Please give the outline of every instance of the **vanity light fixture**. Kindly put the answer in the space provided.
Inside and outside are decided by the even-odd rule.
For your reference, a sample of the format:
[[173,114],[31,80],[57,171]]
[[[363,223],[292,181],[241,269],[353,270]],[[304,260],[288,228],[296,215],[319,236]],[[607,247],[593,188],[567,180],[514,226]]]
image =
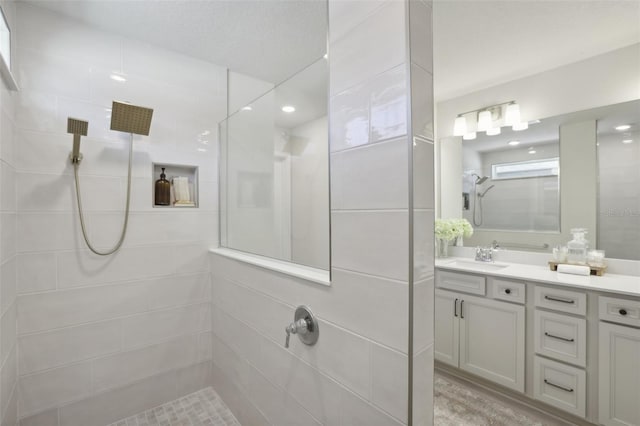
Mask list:
[[287,113],[291,113],[296,111],[295,107],[288,105],[286,105],[281,108],[283,112]]
[[479,112],[478,116],[477,129],[479,131],[486,131],[492,128],[493,127],[491,111],[487,110],[484,110]]
[[462,115],[458,115],[454,123],[454,127],[453,134],[455,136],[463,136],[468,133],[467,132],[467,125],[466,118]]
[[520,141],[516,140],[515,140],[508,142],[508,145],[512,146],[516,146],[520,144]]
[[629,144],[633,142],[633,140],[631,139],[626,139],[621,141],[623,142],[621,143],[625,144]]
[[631,128],[631,126],[629,125],[620,125],[615,127],[615,130],[620,131],[625,131]]
[[[453,136],[462,136],[466,140],[475,139],[468,136],[474,131],[479,132],[485,131],[487,135],[492,136],[500,134],[502,126],[511,126],[514,131],[527,130],[529,123],[521,120],[520,107],[518,103],[514,101],[509,101],[458,114],[454,122],[453,131]],[[539,120],[535,120],[530,123],[539,123]],[[470,117],[473,113],[473,118]]]
[[472,133],[468,133],[463,136],[463,140],[472,140],[476,139],[476,132],[470,132]]
[[515,102],[511,102],[506,106],[504,124],[508,126],[513,126],[521,121],[519,104]]

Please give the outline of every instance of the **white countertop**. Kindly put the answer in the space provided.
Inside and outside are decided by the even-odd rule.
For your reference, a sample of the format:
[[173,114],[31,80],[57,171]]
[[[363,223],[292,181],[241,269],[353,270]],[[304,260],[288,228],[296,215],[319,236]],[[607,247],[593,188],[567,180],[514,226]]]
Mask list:
[[[550,270],[547,264],[546,266],[501,262],[489,263],[488,266],[482,262],[476,262],[472,259],[460,257],[449,257],[435,260],[435,267],[439,269],[473,273],[506,278],[566,286],[631,296],[640,297],[640,277],[605,273],[603,276],[583,276],[560,273]],[[492,264],[503,267],[499,269],[490,269]]]

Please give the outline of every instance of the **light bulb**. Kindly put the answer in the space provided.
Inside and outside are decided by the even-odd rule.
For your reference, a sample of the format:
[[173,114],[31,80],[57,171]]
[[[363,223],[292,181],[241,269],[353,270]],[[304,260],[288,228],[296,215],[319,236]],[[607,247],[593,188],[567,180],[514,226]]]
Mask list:
[[476,139],[476,132],[472,132],[467,134],[466,133],[463,137],[463,140],[472,140]]
[[491,128],[492,126],[492,116],[491,111],[485,110],[486,111],[481,111],[478,115],[478,119],[477,130],[480,131],[485,131]]
[[528,129],[528,122],[524,121],[525,122],[520,122],[513,125],[512,128],[513,131],[520,131]]
[[464,116],[460,115],[455,119],[454,126],[453,135],[456,136],[464,136],[467,132],[467,126],[466,119]]
[[519,105],[514,102],[507,105],[506,109],[505,114],[504,124],[508,126],[513,126],[521,121]]
[[497,126],[496,127],[488,129],[485,133],[489,136],[493,136],[498,135],[501,133],[501,128]]

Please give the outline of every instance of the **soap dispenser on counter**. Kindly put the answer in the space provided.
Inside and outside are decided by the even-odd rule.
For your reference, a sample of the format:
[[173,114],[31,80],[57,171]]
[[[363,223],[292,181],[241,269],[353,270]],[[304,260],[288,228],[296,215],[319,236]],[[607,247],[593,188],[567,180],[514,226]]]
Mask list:
[[587,230],[583,228],[575,228],[570,230],[573,235],[573,239],[567,243],[567,247],[568,251],[567,255],[567,259],[568,263],[585,265],[587,262],[588,242],[585,238],[585,234],[587,233]]
[[170,206],[170,188],[171,186],[169,180],[166,179],[165,168],[163,167],[160,175],[160,179],[157,180],[155,184],[155,205],[164,206]]

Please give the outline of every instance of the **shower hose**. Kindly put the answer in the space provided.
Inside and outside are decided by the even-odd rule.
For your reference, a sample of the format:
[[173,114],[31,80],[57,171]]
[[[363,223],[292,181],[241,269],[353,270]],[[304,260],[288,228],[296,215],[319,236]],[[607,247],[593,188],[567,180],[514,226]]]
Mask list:
[[82,206],[80,185],[78,172],[79,162],[74,162],[74,170],[76,194],[79,215],[82,232],[86,244],[91,251],[96,254],[102,256],[110,255],[116,252],[122,245],[124,241],[128,224],[130,205],[131,178],[132,170],[132,162],[133,134],[130,134],[129,150],[128,171],[126,202],[124,222],[120,238],[114,247],[106,251],[98,251],[90,242],[86,230],[86,226],[84,218]]

